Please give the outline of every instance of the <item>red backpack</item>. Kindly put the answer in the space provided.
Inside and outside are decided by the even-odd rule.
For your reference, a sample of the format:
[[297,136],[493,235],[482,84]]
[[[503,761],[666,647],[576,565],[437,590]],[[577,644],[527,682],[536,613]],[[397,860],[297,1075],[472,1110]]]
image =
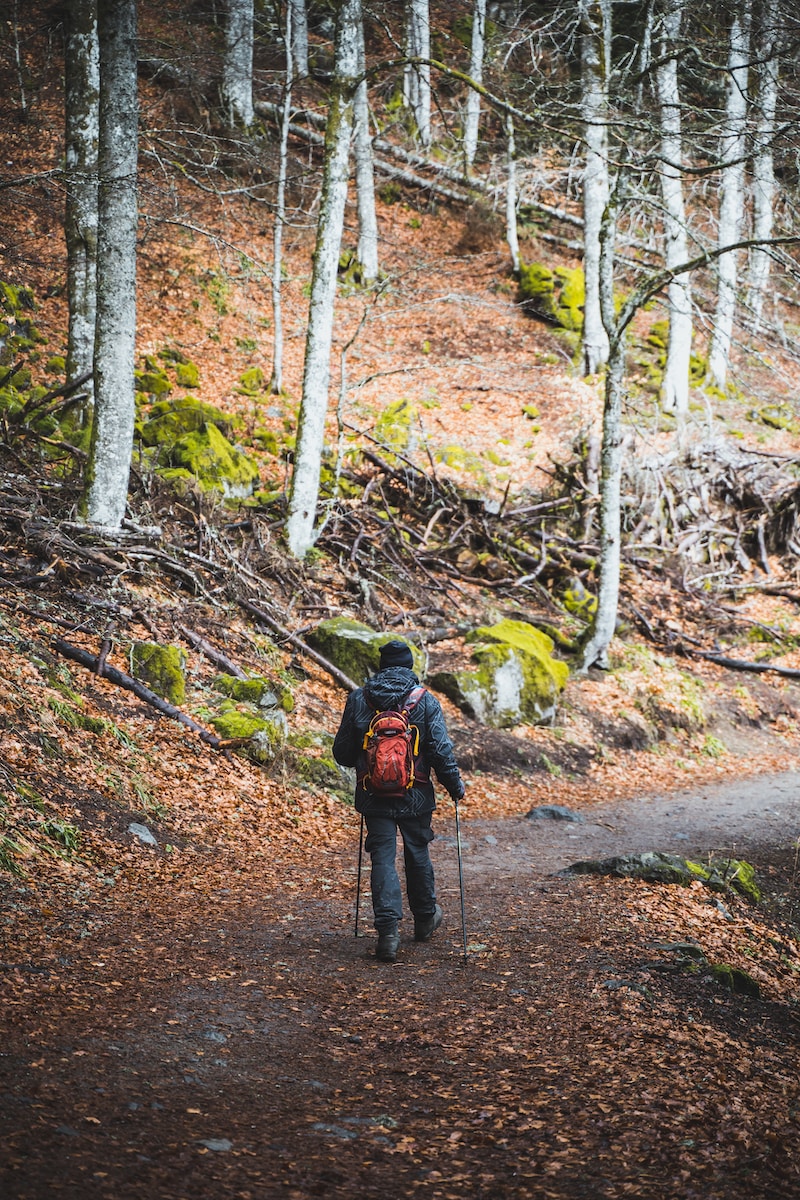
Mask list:
[[363,789],[374,795],[388,797],[399,797],[409,790],[420,777],[416,762],[419,751],[419,728],[409,722],[410,713],[425,693],[425,687],[416,686],[406,698],[401,709],[378,711],[372,719],[363,739],[363,769],[358,781]]

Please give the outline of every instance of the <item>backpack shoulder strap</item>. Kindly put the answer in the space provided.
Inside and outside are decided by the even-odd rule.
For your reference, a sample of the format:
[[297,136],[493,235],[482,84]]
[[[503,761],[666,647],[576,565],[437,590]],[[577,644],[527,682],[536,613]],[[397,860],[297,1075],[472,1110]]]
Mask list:
[[403,704],[403,711],[409,713],[415,707],[427,690],[423,685],[416,685],[408,695]]

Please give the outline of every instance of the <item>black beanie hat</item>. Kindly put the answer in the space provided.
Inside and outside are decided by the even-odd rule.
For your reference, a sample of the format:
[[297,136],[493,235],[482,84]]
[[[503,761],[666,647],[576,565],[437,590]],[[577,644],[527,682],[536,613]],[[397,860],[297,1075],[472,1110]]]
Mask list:
[[391,640],[380,647],[380,665],[381,669],[392,667],[413,667],[413,656],[410,648],[405,642],[398,640]]

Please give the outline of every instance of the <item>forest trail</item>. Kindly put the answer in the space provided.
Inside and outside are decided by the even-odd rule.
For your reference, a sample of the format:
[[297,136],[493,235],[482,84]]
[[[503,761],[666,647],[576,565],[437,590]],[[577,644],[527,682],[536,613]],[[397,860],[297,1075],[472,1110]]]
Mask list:
[[711,958],[715,939],[757,939],[754,910],[743,901],[634,882],[552,874],[577,858],[648,849],[702,852],[796,841],[800,804],[797,774],[741,782],[591,811],[582,825],[516,820],[462,822],[469,960],[463,963],[454,831],[447,805],[438,814],[434,852],[446,924],[429,945],[416,945],[406,931],[397,965],[376,963],[373,936],[353,939],[357,825],[352,844],[259,865],[198,862],[168,887],[139,881],[85,897],[52,933],[49,963],[4,964],[9,1032],[0,1054],[1,1194],[9,1200],[226,1197],[300,1200],[317,1196],[543,1197],[786,1198],[799,1193],[797,1024],[789,1005],[765,991],[758,1001],[723,990],[705,974],[677,970],[668,943],[696,939]]

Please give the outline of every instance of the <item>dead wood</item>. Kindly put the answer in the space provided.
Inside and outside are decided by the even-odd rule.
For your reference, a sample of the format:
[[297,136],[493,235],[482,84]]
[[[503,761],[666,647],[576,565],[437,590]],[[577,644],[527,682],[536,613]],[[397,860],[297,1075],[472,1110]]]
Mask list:
[[197,734],[203,742],[216,749],[220,749],[224,746],[219,738],[202,727],[180,709],[159,697],[142,683],[107,663],[101,663],[100,658],[61,639],[55,639],[53,643],[54,649],[63,656],[78,663],[94,674],[101,675],[117,686],[127,689],[162,714],[175,720]]
[[237,599],[242,608],[268,627],[283,640],[293,645],[302,653],[320,666],[348,691],[354,691],[360,686],[351,679],[321,654],[309,646],[299,637],[286,629],[274,618],[260,607],[244,597],[238,597]]
[[221,669],[227,674],[240,679],[246,679],[247,675],[240,667],[199,634],[178,623],[177,628],[181,634],[192,647],[200,651],[208,660]]

